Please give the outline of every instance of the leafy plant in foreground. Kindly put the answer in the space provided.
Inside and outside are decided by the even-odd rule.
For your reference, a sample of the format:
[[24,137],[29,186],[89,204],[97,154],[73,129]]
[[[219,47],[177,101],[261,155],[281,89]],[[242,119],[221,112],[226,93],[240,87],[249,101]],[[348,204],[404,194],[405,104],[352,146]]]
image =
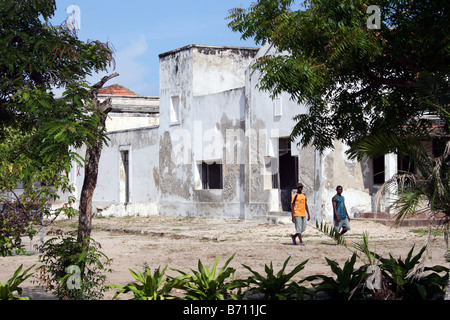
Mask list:
[[234,296],[229,292],[238,287],[238,283],[234,281],[227,282],[226,279],[234,275],[236,269],[227,266],[236,254],[234,254],[226,261],[225,265],[216,272],[216,269],[221,255],[218,255],[211,269],[203,265],[199,259],[198,262],[198,271],[191,269],[192,275],[181,270],[171,269],[178,272],[182,275],[171,279],[174,287],[180,288],[186,291],[185,298],[189,300],[223,300]]
[[[22,264],[15,272],[12,278],[11,278],[5,283],[0,283],[0,300],[29,300],[29,297],[21,297],[22,290],[19,286],[20,284],[33,275],[33,273],[28,273],[30,269],[34,267],[34,265],[29,268],[25,270],[19,275],[22,270],[23,266]],[[16,292],[18,294],[13,294]]]
[[[412,256],[414,247],[412,247],[404,261],[400,258],[394,259],[391,254],[389,259],[384,258],[377,256],[381,262],[381,267],[383,275],[389,280],[389,287],[397,299],[431,299],[436,295],[445,296],[445,288],[449,280],[449,269],[439,265],[431,267],[417,268],[420,263],[420,259],[426,249],[425,245],[416,256]],[[445,273],[442,276],[438,273]],[[417,269],[418,273],[413,272]]]
[[296,297],[297,298],[302,299],[305,294],[311,294],[311,291],[298,285],[298,284],[291,280],[297,273],[304,269],[304,267],[308,260],[306,260],[298,265],[289,273],[285,274],[285,269],[291,257],[288,257],[285,261],[281,269],[275,275],[271,261],[270,266],[266,265],[265,266],[266,277],[253,270],[248,265],[242,265],[253,274],[245,282],[250,289],[248,293],[255,294],[263,294],[263,299],[274,300],[284,300]]
[[320,283],[313,283],[313,286],[317,292],[325,292],[330,299],[339,300],[347,300],[361,298],[364,292],[364,282],[367,277],[367,273],[366,272],[367,266],[363,265],[359,269],[355,270],[354,266],[356,261],[357,256],[355,252],[349,261],[348,259],[342,269],[341,269],[336,262],[326,258],[328,264],[336,275],[336,278],[323,275],[315,275],[305,278],[305,280],[310,281],[320,280]]
[[150,269],[146,266],[143,272],[136,272],[130,269],[129,270],[135,279],[141,283],[131,282],[125,285],[108,285],[107,288],[120,288],[116,292],[113,298],[114,300],[120,294],[125,294],[131,291],[134,295],[133,300],[155,300],[174,299],[169,294],[173,287],[172,287],[171,283],[166,282],[165,286],[162,283],[168,279],[164,277],[167,266],[162,269],[161,272],[159,267],[152,274]]
[[[43,253],[40,257],[40,261],[45,263],[39,267],[41,282],[45,282],[47,290],[53,291],[54,295],[61,300],[77,300],[100,299],[103,297],[103,293],[106,289],[103,285],[107,277],[102,273],[112,271],[106,267],[111,263],[106,255],[100,251],[100,244],[96,242],[92,239],[88,239],[84,242],[77,242],[75,238],[62,236],[57,238],[51,238],[43,245],[41,249]],[[70,281],[79,279],[79,285],[71,285]],[[79,274],[74,274],[75,270],[79,270]]]

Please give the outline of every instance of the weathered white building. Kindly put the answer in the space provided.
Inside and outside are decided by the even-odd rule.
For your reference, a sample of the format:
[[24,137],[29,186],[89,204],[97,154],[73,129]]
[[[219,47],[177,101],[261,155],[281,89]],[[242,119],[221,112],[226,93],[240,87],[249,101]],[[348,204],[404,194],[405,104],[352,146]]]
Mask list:
[[[379,160],[362,163],[349,160],[345,154],[346,146],[336,141],[335,149],[321,154],[311,147],[303,148],[288,139],[294,124],[293,116],[308,112],[308,107],[293,102],[286,93],[272,100],[268,93],[258,90],[259,72],[251,67],[255,60],[275,50],[270,45],[259,48],[195,45],[190,45],[160,55],[160,98],[140,96],[135,94],[122,95],[112,92],[102,94],[113,97],[113,111],[107,124],[109,143],[102,151],[97,187],[94,194],[94,206],[104,215],[168,215],[249,219],[290,220],[288,210],[293,189],[299,180],[303,183],[313,221],[332,220],[331,198],[337,185],[342,185],[351,217],[373,210],[373,196],[384,179],[397,172],[397,156],[391,155]],[[83,168],[78,167],[70,174],[78,195],[83,181]]]

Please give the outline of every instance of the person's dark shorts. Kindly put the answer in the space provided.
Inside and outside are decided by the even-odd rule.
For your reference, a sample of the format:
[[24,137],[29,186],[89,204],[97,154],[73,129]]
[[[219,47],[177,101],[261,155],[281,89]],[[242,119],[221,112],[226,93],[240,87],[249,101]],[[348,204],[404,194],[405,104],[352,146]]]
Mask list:
[[346,232],[350,230],[350,226],[348,218],[344,218],[346,219],[341,219],[339,223],[335,218],[334,223],[335,231],[338,232],[340,232],[342,228],[342,231],[346,231]]

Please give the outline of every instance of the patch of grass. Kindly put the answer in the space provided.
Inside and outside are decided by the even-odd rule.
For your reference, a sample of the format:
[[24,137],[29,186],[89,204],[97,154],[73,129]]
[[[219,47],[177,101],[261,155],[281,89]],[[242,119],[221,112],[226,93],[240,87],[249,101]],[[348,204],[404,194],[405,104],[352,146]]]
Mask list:
[[[413,229],[409,231],[416,234],[417,234],[421,236],[426,236],[429,234],[430,230],[429,228],[420,228],[416,229]],[[443,236],[444,234],[444,229],[442,228],[435,228],[431,229],[431,235],[434,236]]]
[[77,229],[78,227],[78,219],[63,219],[61,220],[57,220],[52,223],[49,227],[58,228],[62,228]]

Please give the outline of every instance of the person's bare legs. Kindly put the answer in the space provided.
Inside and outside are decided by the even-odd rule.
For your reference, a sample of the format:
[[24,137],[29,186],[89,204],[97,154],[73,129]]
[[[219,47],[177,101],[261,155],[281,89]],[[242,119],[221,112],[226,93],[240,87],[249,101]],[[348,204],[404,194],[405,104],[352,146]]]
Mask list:
[[296,238],[298,234],[297,233],[295,234],[291,234],[292,241],[294,245],[297,245]]
[[298,235],[300,245],[304,245],[303,241],[302,240],[302,236],[300,232]]
[[295,233],[297,234],[292,234],[291,237],[294,245],[297,245],[296,238],[297,236],[299,240],[299,242],[300,245],[304,245],[302,240],[302,236],[301,233]]
[[340,233],[336,233],[336,240],[339,242],[340,237],[345,234],[348,230],[344,230],[344,228]]

